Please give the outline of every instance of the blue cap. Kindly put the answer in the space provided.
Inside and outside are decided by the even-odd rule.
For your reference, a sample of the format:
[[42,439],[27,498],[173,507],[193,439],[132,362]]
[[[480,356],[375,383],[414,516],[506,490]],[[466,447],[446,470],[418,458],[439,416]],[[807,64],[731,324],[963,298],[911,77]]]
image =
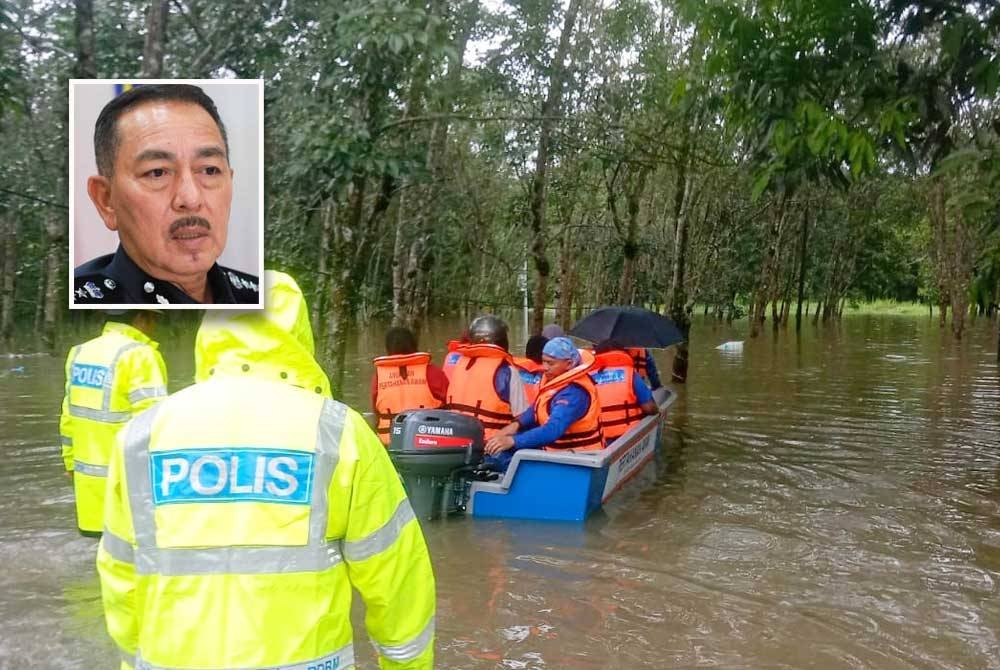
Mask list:
[[543,349],[543,355],[556,359],[563,360],[570,360],[574,366],[579,365],[582,360],[580,353],[569,338],[565,337],[556,337],[549,340],[545,345]]

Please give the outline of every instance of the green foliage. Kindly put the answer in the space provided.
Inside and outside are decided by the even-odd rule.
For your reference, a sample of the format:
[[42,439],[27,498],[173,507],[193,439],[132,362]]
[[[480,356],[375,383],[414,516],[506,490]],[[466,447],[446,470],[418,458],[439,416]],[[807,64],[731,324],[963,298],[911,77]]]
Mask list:
[[[553,266],[551,300],[571,293],[575,307],[616,301],[627,258],[634,262],[636,300],[663,305],[671,288],[675,260],[686,251],[686,300],[724,306],[745,301],[766,282],[762,276],[773,248],[772,298],[786,299],[795,285],[803,211],[810,215],[805,294],[815,300],[936,297],[938,282],[927,256],[932,241],[919,180],[930,173],[950,181],[951,205],[975,224],[979,241],[974,294],[985,295],[998,282],[996,194],[1000,188],[997,130],[1000,10],[988,1],[954,3],[906,0],[686,0],[670,5],[633,0],[603,3],[584,3],[570,47],[562,109],[552,123],[553,136],[546,204],[548,262]],[[389,315],[397,237],[409,245],[418,230],[427,237],[414,247],[432,313],[520,305],[517,275],[531,242],[528,199],[545,96],[565,5],[554,0],[465,1],[414,0],[207,2],[171,2],[163,71],[170,77],[259,77],[265,81],[266,263],[292,272],[329,312],[334,288],[348,286],[351,313],[364,317]],[[44,225],[64,215],[65,82],[76,67],[73,5],[54,0],[0,11],[0,125],[5,139],[0,184],[0,216],[17,218],[17,317],[31,324],[45,249]],[[111,0],[95,4],[94,27],[98,74],[103,77],[135,76],[141,69],[146,3]],[[324,256],[322,225],[334,205],[338,216]],[[677,249],[677,225],[688,222],[688,247]],[[37,41],[26,45],[17,29],[24,24]],[[452,81],[447,73],[457,59],[464,65]],[[637,230],[627,229],[631,205]]]

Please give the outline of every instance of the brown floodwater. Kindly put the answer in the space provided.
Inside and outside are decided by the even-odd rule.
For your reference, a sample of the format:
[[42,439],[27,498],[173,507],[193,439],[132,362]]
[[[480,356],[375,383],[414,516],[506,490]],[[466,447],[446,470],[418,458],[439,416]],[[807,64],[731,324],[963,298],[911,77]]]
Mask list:
[[[690,379],[673,406],[660,457],[585,525],[460,519],[424,524],[438,582],[437,667],[446,669],[849,668],[1000,669],[1000,394],[995,327],[981,319],[958,344],[925,317],[849,316],[838,326],[763,336],[735,354],[714,349],[720,342],[743,339],[746,322],[730,327],[697,320],[693,333]],[[104,630],[94,560],[95,544],[75,532],[72,495],[58,456],[58,415],[63,385],[62,357],[0,357],[0,668],[52,668],[116,669],[116,651]],[[351,344],[346,366],[344,401],[367,411],[371,356],[379,354],[383,329],[373,327]],[[174,342],[166,351],[173,391],[191,381],[190,350]],[[441,320],[422,338],[437,357],[462,324]],[[358,607],[354,617],[361,668],[375,668]],[[664,369],[670,356],[656,354]]]

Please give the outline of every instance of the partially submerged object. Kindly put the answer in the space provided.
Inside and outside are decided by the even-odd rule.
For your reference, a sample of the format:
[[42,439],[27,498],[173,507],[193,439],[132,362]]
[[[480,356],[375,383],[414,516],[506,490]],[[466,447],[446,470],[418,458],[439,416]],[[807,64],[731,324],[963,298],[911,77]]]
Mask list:
[[717,346],[716,349],[718,350],[730,352],[741,352],[743,349],[743,341],[727,341]]
[[535,449],[518,450],[505,473],[491,473],[482,468],[482,429],[476,421],[459,414],[442,410],[420,410],[397,415],[393,422],[390,453],[402,477],[418,517],[429,519],[460,512],[482,517],[572,521],[582,521],[602,506],[650,461],[659,447],[663,423],[668,408],[677,397],[670,389],[662,388],[652,392],[660,410],[657,415],[647,416],[612,444],[601,450],[576,453]]

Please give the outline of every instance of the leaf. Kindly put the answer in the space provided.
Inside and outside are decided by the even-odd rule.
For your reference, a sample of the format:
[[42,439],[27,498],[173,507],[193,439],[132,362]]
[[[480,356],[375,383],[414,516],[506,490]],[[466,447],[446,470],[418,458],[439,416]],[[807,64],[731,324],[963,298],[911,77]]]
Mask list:
[[957,61],[965,34],[965,26],[961,23],[949,23],[942,28],[941,39],[942,50],[949,56],[952,61]]
[[981,153],[978,149],[970,147],[951,152],[950,154],[940,161],[934,174],[945,174],[955,172],[965,167],[969,167],[974,165],[980,161],[982,157]]
[[766,189],[771,179],[772,175],[770,168],[760,172],[753,182],[751,193],[751,198],[754,202],[758,201],[760,197]]
[[684,98],[687,88],[687,80],[681,77],[674,86],[670,98],[671,103],[676,105]]

